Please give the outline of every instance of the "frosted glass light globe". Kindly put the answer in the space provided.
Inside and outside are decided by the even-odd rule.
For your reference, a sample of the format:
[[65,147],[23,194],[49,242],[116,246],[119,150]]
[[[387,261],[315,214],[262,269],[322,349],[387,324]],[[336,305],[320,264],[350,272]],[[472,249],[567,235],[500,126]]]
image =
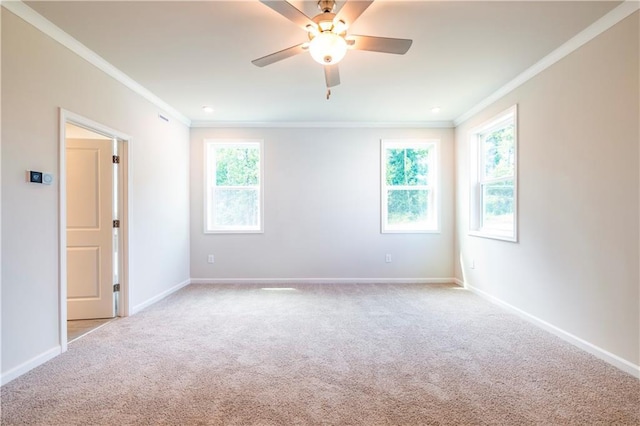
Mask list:
[[344,58],[347,50],[347,44],[344,38],[332,32],[327,31],[319,34],[310,41],[309,48],[312,58],[319,63],[325,65],[332,65],[337,63]]

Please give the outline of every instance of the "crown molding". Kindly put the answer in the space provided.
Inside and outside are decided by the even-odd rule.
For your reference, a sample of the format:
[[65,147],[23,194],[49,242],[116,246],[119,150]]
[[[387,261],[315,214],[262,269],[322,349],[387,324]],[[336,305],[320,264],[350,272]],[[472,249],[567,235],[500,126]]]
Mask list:
[[407,129],[422,128],[454,128],[453,121],[435,121],[413,122],[353,122],[347,121],[325,122],[246,122],[239,121],[235,122],[210,121],[192,121],[191,128],[403,128]]
[[0,5],[22,19],[87,61],[158,107],[170,114],[188,127],[191,125],[191,120],[177,110],[108,62],[103,58],[80,42],[19,0],[3,0]]
[[232,122],[210,121],[192,121],[177,110],[108,62],[103,58],[19,0],[0,0],[0,5],[64,46],[155,105],[173,116],[188,127],[197,128],[358,128],[453,128],[458,126],[496,101],[523,84],[630,15],[640,9],[640,0],[627,0],[589,26],[479,103],[452,121],[398,122]]
[[640,1],[636,0],[627,0],[599,19],[546,56],[505,85],[460,116],[453,120],[454,128],[458,126],[487,107],[562,59],[635,12],[640,9]]

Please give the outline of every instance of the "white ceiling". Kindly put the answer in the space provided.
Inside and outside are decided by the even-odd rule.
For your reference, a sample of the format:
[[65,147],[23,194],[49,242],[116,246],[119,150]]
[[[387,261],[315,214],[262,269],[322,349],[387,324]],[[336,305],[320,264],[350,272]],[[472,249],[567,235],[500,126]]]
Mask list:
[[[32,8],[193,121],[240,122],[365,122],[408,123],[430,121],[453,121],[619,4],[615,1],[505,1],[404,1],[376,0],[350,28],[349,33],[413,39],[413,46],[405,56],[351,50],[340,64],[341,84],[333,89],[331,99],[326,101],[323,69],[305,53],[262,68],[252,65],[251,60],[306,41],[306,33],[259,1],[61,1],[25,2]],[[311,17],[317,13],[316,2],[291,1]],[[213,115],[202,112],[203,104],[215,107]],[[433,106],[442,107],[439,114],[430,113]]]

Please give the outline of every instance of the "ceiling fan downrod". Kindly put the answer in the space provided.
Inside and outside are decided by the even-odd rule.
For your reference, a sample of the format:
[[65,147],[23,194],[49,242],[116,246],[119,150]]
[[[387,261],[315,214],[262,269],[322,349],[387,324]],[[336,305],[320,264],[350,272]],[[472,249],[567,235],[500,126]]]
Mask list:
[[318,0],[318,7],[322,13],[332,13],[335,7],[335,0]]

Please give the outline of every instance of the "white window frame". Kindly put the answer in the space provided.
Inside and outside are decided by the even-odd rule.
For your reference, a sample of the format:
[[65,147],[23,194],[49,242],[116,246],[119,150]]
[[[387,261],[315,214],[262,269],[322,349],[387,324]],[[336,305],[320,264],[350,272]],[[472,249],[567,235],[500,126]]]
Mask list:
[[[469,131],[469,152],[470,202],[469,235],[512,242],[518,242],[518,123],[517,104]],[[513,175],[494,179],[484,179],[484,159],[482,143],[483,136],[500,128],[512,122],[514,127],[514,164]],[[513,180],[514,190],[513,206],[514,210],[513,221],[513,233],[509,235],[502,233],[498,230],[483,226],[483,189],[485,185],[509,180]]]
[[[264,233],[264,145],[263,140],[255,139],[204,139],[204,190],[203,207],[204,213],[203,222],[205,234],[226,233]],[[223,148],[227,148],[250,147],[258,147],[259,151],[259,181],[258,185],[248,187],[244,186],[240,187],[221,187],[228,189],[237,189],[250,188],[258,191],[258,226],[251,226],[217,227],[209,225],[209,211],[214,208],[215,204],[210,196],[212,188],[216,187],[215,180],[215,162],[210,154],[210,149]]]
[[[440,233],[440,211],[441,207],[440,192],[440,139],[382,139],[381,145],[381,233]],[[427,146],[431,146],[434,151],[431,157],[430,172],[430,185],[411,185],[403,186],[387,185],[386,178],[386,149],[391,148],[420,148]],[[428,189],[430,192],[431,212],[434,217],[430,222],[432,226],[424,227],[416,226],[411,228],[397,227],[388,225],[388,206],[387,191],[390,189],[405,190],[413,190]]]

